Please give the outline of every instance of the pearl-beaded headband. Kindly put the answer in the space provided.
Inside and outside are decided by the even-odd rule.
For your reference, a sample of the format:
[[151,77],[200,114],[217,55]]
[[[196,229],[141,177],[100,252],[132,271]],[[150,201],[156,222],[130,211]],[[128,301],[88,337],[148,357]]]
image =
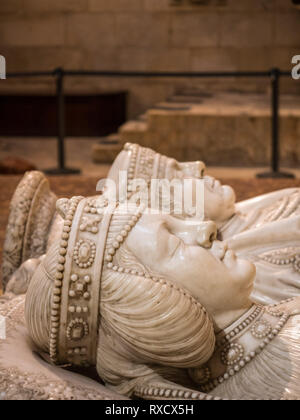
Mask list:
[[86,366],[95,365],[99,319],[100,279],[101,279],[106,241],[111,219],[116,206],[111,204],[102,196],[90,198],[74,197],[70,200],[62,199],[57,202],[57,209],[64,219],[64,224],[57,268],[51,306],[50,357],[54,363],[59,364],[69,363],[78,366]]

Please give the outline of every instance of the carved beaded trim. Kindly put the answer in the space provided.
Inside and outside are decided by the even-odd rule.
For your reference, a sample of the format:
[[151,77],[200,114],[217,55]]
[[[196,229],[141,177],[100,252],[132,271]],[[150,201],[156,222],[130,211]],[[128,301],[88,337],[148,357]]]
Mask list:
[[49,348],[50,346],[50,354],[51,360],[55,363],[57,363],[58,351],[58,338],[60,321],[61,301],[62,289],[66,258],[69,236],[70,229],[77,207],[79,203],[84,197],[75,197],[70,200],[70,204],[65,218],[63,231],[62,235],[62,239],[60,244],[58,264],[55,277],[54,289],[53,291],[51,307],[51,318],[50,341]]
[[189,375],[196,384],[203,385],[205,384],[210,380],[211,376],[211,372],[209,368],[204,366],[196,369],[189,369]]
[[294,270],[294,271],[300,274],[300,248],[298,247],[288,247],[290,248],[286,248],[270,252],[265,253],[260,256],[261,259],[271,264],[279,266],[282,265],[287,266],[291,264]]
[[96,253],[96,247],[95,243],[89,240],[86,240],[80,239],[77,243],[74,249],[74,259],[77,265],[81,268],[88,268],[92,266],[94,262]]
[[226,336],[221,339],[217,340],[217,345],[216,343],[217,348],[224,346],[237,336],[242,333],[245,329],[249,327],[249,325],[253,323],[254,320],[258,318],[261,314],[263,310],[263,307],[259,305],[255,305],[253,310],[249,316],[238,325],[230,333],[226,334]]
[[[51,359],[56,363],[60,362],[64,363],[68,362],[78,366],[87,366],[94,364],[97,344],[98,322],[99,315],[98,311],[100,288],[100,283],[106,238],[114,208],[108,206],[108,201],[101,196],[87,199],[80,198],[71,200],[66,207],[67,211],[65,223],[63,230],[63,247],[57,269],[58,287],[54,289],[53,300],[52,317],[50,351]],[[95,264],[96,252],[99,258]],[[74,216],[76,220],[72,227]]]
[[275,317],[279,317],[283,316],[284,313],[281,307],[282,305],[286,304],[295,300],[295,298],[289,298],[289,299],[281,301],[281,302],[270,305],[266,308],[266,311],[271,315]]
[[[209,392],[225,381],[232,377],[248,364],[253,359],[277,336],[284,326],[289,318],[290,315],[284,314],[279,321],[275,327],[271,329],[271,331],[266,338],[264,338],[254,351],[246,353],[246,350],[241,358],[231,365],[229,365],[225,373],[219,376],[212,380],[207,384],[202,386],[201,388],[203,392]],[[232,343],[238,345],[240,343]]]
[[128,143],[124,146],[124,150],[126,151],[130,151],[131,153],[131,157],[129,166],[128,171],[128,179],[129,181],[133,179],[134,179],[135,175],[136,166],[137,162],[137,157],[139,146],[135,144],[132,144]]
[[243,358],[245,351],[242,345],[236,343],[232,343],[227,345],[224,349],[221,354],[221,359],[224,365],[231,366],[235,364],[241,360]]
[[[89,198],[87,199],[86,204],[84,210],[85,213],[90,214],[97,215],[95,214],[103,215],[103,214],[104,209],[109,205],[108,199],[102,196],[96,196],[98,197]],[[97,221],[97,219],[94,220]]]
[[149,185],[153,176],[155,177],[155,174],[153,173],[155,164],[155,156],[159,156],[152,150],[147,148],[141,147],[136,144],[127,143],[124,147],[125,151],[131,151],[131,157],[128,169],[128,187],[127,191],[129,196],[132,194],[133,190],[132,182],[134,178],[140,178],[144,179],[147,183]]
[[183,389],[179,389],[167,388],[151,386],[137,386],[134,393],[136,397],[148,399],[168,399],[197,400],[213,400],[217,401],[221,400],[221,398],[195,391],[191,391]]
[[260,320],[255,323],[251,329],[251,332],[254,337],[260,339],[264,338],[270,334],[272,330],[272,326],[266,321],[264,320]]
[[87,323],[84,319],[80,318],[76,318],[69,323],[66,334],[68,339],[71,341],[77,341],[81,340],[86,336],[89,334],[89,327]]

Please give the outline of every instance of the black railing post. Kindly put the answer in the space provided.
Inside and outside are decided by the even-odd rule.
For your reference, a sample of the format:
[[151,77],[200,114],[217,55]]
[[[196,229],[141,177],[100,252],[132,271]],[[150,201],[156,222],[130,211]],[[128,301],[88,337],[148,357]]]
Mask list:
[[58,164],[57,168],[51,169],[44,171],[48,174],[57,175],[79,174],[81,170],[68,168],[65,165],[65,105],[64,82],[65,71],[61,68],[58,68],[53,72],[56,77],[56,87],[57,109],[57,128],[58,132],[57,139],[57,154]]
[[276,68],[272,70],[271,75],[272,99],[272,158],[272,171],[276,174],[279,170],[280,153],[279,136],[280,123],[279,112],[279,85],[280,71]]
[[58,167],[61,171],[65,169],[65,146],[64,142],[65,136],[65,109],[64,86],[64,71],[60,68],[56,70],[56,84],[57,106],[57,112],[58,134]]
[[272,110],[271,111],[272,116],[271,125],[271,137],[272,135],[271,144],[271,172],[257,174],[257,178],[294,178],[294,174],[288,173],[280,172],[280,125],[279,102],[279,94],[280,96],[279,86],[281,73],[279,69],[273,68],[271,71],[271,103]]

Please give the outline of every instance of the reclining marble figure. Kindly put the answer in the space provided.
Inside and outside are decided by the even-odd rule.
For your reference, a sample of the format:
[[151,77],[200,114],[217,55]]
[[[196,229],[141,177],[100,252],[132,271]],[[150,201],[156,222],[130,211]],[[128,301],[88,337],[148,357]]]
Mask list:
[[[11,300],[7,294],[0,301],[0,315],[9,314],[9,337],[0,347],[0,353],[6,362],[1,368],[0,390],[9,389],[8,398],[16,389],[25,398],[37,399],[86,397],[91,398],[113,398],[117,395],[151,398],[197,399],[214,398],[299,398],[299,360],[298,348],[299,298],[272,306],[262,307],[251,302],[250,295],[255,274],[254,264],[238,258],[225,242],[215,241],[209,244],[207,240],[215,237],[216,227],[214,223],[174,217],[174,215],[148,215],[139,211],[128,214],[120,211],[120,206],[107,214],[108,200],[103,197],[64,199],[57,203],[58,212],[54,216],[53,204],[55,200],[44,177],[38,173],[29,173],[21,183],[23,194],[13,200],[18,206],[10,215],[7,243],[11,244],[13,237],[19,238],[10,262],[17,267],[23,257],[30,257],[34,251],[37,258],[26,260],[10,281],[11,291],[25,293],[30,282],[26,306],[27,325],[34,342],[28,346],[25,329],[20,329],[24,318],[24,295]],[[100,377],[112,391],[106,391],[98,384],[55,367],[34,356],[38,353],[49,353],[54,363],[96,366]],[[36,212],[40,207],[38,197],[43,197],[45,226],[38,237],[35,225]],[[30,180],[29,193],[24,186],[26,178]],[[16,361],[21,360],[19,351],[26,355],[16,367]],[[142,331],[137,340],[135,331]],[[43,193],[37,194],[44,183]],[[30,237],[39,239],[31,243]],[[19,227],[11,232],[12,225]]]
[[[201,162],[181,163],[156,153],[150,149],[131,144],[127,144],[112,166],[108,177],[118,182],[119,170],[125,170],[128,174],[129,182],[135,178],[142,178],[149,184],[152,178],[165,179],[181,179],[193,177],[197,179],[204,176],[205,188],[205,216],[207,220],[213,220],[218,228],[218,238],[224,240],[240,256],[254,263],[257,271],[252,299],[258,303],[267,304],[277,303],[284,299],[299,295],[300,287],[300,218],[299,210],[300,190],[297,188],[278,191],[235,204],[235,194],[231,187],[221,185],[219,181],[204,175],[205,165]],[[13,198],[4,249],[2,270],[4,287],[10,282],[8,289],[19,293],[26,290],[28,279],[38,263],[37,259],[42,257],[48,247],[61,231],[62,219],[55,211],[55,196],[50,190],[48,182],[40,172],[31,172],[26,175],[17,189]],[[188,220],[198,219],[190,214],[182,214]]]
[[123,205],[111,205],[103,195],[89,198],[75,197],[70,200],[59,200],[56,206],[64,221],[60,234],[53,242],[32,277],[26,297],[25,315],[29,333],[40,352],[48,353],[53,363],[60,365],[95,366],[99,376],[110,389],[123,396],[146,398],[203,399],[208,398],[259,399],[289,399],[300,398],[300,300],[296,298],[274,305],[261,306],[253,303],[250,298],[255,276],[255,266],[250,262],[236,257],[235,253],[222,241],[215,241],[204,248],[198,233],[204,229],[208,231],[206,236],[212,238],[216,228],[213,223],[181,220],[170,215],[152,214],[145,209],[131,207],[124,210]]
[[[131,179],[144,179],[149,186],[152,179],[170,179],[199,178],[203,177],[205,185],[205,216],[207,220],[213,220],[218,228],[218,238],[227,241],[228,245],[240,256],[251,261],[256,265],[257,271],[255,286],[252,297],[255,301],[263,304],[276,303],[283,299],[295,296],[300,294],[300,188],[290,188],[270,193],[237,203],[234,191],[230,186],[223,185],[212,177],[205,175],[205,164],[201,162],[194,162],[180,163],[173,159],[159,154],[152,150],[138,145],[128,143],[116,159],[109,173],[108,177],[119,184],[119,171],[128,171],[129,187]],[[195,218],[190,214],[184,214],[188,220]]]

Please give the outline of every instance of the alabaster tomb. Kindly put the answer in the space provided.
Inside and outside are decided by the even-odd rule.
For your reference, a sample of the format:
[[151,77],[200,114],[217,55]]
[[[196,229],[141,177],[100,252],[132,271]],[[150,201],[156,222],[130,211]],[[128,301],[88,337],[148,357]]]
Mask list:
[[[190,213],[181,215],[152,212],[149,206],[134,202],[112,202],[108,184],[105,191],[93,197],[78,197],[57,200],[44,176],[38,172],[27,173],[20,183],[12,200],[3,257],[4,296],[0,298],[0,316],[5,317],[7,338],[0,341],[1,369],[0,390],[1,399],[108,399],[125,398],[197,400],[210,399],[300,399],[300,372],[298,275],[299,218],[296,200],[298,190],[284,190],[236,204],[233,190],[204,174],[205,166],[202,162],[180,163],[137,145],[126,145],[110,171],[110,179],[115,179],[118,170],[127,170],[129,180],[128,197],[132,194],[129,182],[135,178],[152,179],[204,177],[205,188],[211,203],[205,204],[205,221]],[[261,260],[265,270],[259,270],[257,255],[275,252],[278,258],[289,250],[292,254],[289,261]],[[275,212],[280,202],[282,211]]]
[[[96,197],[64,199],[57,201],[57,209],[64,222],[61,230],[32,274],[26,296],[22,295],[4,303],[2,297],[2,312],[7,314],[11,305],[9,322],[13,324],[8,331],[9,337],[0,347],[4,354],[12,351],[4,368],[5,378],[10,364],[12,373],[5,383],[17,381],[19,386],[26,385],[20,395],[30,394],[42,398],[58,398],[59,388],[64,396],[72,394],[90,399],[103,398],[123,397],[153,399],[258,399],[290,399],[299,397],[299,297],[278,304],[263,306],[255,304],[250,299],[256,268],[251,262],[239,258],[221,241],[214,240],[203,248],[198,238],[198,226],[202,223],[202,231],[207,230],[207,237],[212,237],[215,228],[212,222],[195,222],[192,230],[190,222],[162,214],[153,214],[145,208],[129,207],[124,208],[124,204],[111,204],[104,194]],[[88,368],[94,367],[105,387],[89,379]],[[27,370],[19,376],[14,364],[17,354],[22,361],[18,363]],[[62,367],[86,369],[80,376],[72,371],[65,371]],[[44,378],[41,388],[34,390],[38,376]],[[52,382],[47,382],[47,375],[53,377]],[[181,239],[183,231],[186,242]],[[57,386],[57,375],[61,382]]]

